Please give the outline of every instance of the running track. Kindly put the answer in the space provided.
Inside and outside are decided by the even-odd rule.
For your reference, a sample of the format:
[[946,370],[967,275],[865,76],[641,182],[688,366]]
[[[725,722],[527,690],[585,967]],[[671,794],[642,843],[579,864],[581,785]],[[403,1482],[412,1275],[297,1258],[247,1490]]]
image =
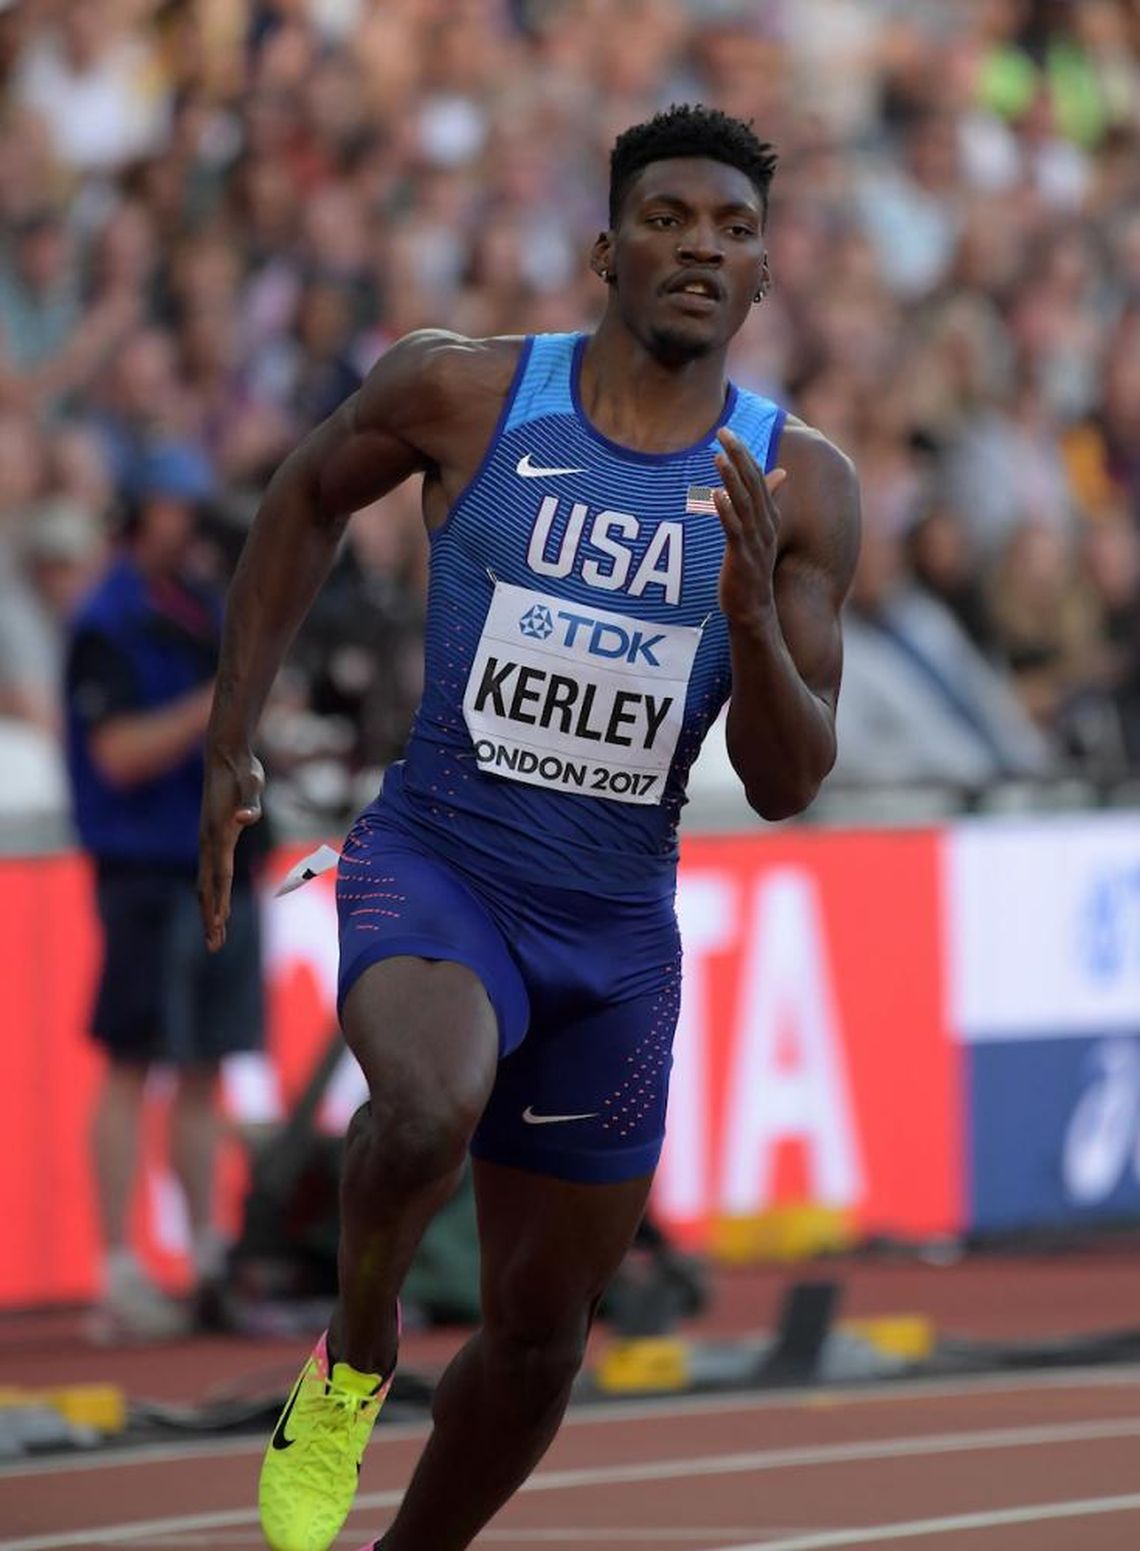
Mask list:
[[[693,1398],[661,1404],[574,1408],[544,1465],[479,1540],[479,1547],[571,1548],[576,1551],[684,1548],[688,1551],[821,1551],[833,1547],[897,1547],[899,1551],[1120,1551],[1140,1545],[1140,1368],[1103,1369],[938,1381],[864,1389]],[[68,1548],[121,1548],[125,1551],[246,1551],[261,1546],[254,1507],[260,1439],[173,1444],[19,1465],[0,1470],[0,1551],[64,1551]],[[424,1433],[422,1425],[381,1425],[366,1457],[358,1506],[337,1546],[350,1551],[386,1524]]]

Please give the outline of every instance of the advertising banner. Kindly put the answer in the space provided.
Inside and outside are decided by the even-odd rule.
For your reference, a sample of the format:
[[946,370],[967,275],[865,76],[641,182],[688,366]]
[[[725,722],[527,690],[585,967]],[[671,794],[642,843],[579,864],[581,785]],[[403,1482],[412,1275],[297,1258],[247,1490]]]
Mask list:
[[[803,1201],[846,1209],[863,1230],[911,1236],[953,1232],[964,1220],[957,1049],[944,1018],[939,837],[934,833],[788,834],[692,838],[684,849],[678,897],[685,944],[685,987],[671,1091],[669,1135],[655,1200],[663,1221],[697,1244],[717,1217],[753,1215],[774,1204]],[[0,862],[0,929],[5,943],[7,1014],[0,1122],[17,1166],[5,1170],[0,1205],[6,1230],[0,1254],[0,1306],[84,1298],[94,1289],[98,1250],[86,1138],[100,1060],[84,1035],[99,953],[87,866],[75,856]],[[281,1119],[335,1032],[336,923],[331,874],[264,905],[265,957],[270,1013],[266,1055],[226,1065],[226,1100],[230,1119],[243,1128]],[[135,1230],[153,1266],[170,1282],[184,1276],[185,1226],[177,1189],[160,1161],[167,1079],[156,1076],[148,1120],[147,1163]],[[347,1054],[337,1068],[319,1118],[323,1127],[340,1131],[365,1093],[358,1068]],[[223,1209],[229,1226],[237,1224],[245,1177],[242,1149],[233,1144],[227,1162]],[[274,857],[269,890],[298,857],[296,848]]]
[[946,837],[948,1020],[966,1048],[971,1164],[969,1223],[981,1232],[1140,1219],[1140,819],[1129,813],[1014,822],[985,820],[959,825]]
[[969,1053],[972,1130],[972,1180],[970,1221],[979,1232],[1001,1232],[1140,1219],[1140,1040],[1116,1035],[1098,1039],[1085,1036],[978,1043]]

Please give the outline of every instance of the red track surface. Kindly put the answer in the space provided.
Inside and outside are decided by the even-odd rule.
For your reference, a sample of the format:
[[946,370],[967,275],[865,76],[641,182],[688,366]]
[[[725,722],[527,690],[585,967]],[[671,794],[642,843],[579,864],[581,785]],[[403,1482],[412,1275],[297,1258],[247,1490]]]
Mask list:
[[[834,1546],[898,1546],[901,1551],[1124,1551],[1140,1544],[1140,1370],[1103,1370],[887,1385],[876,1390],[710,1397],[650,1405],[575,1409],[538,1474],[481,1537],[478,1546],[562,1547],[578,1551],[685,1548],[689,1551],[815,1551]],[[261,1545],[254,1509],[260,1438],[185,1440],[155,1448],[58,1458],[0,1470],[0,1551],[63,1551],[67,1548],[246,1551]],[[977,1262],[955,1271],[849,1267],[848,1313],[928,1310],[945,1332],[984,1338],[1053,1336],[1133,1324],[1136,1258],[1122,1255],[1075,1261]],[[3,1379],[51,1384],[114,1376],[132,1395],[192,1399],[226,1386],[247,1392],[288,1385],[301,1344],[210,1342],[176,1350],[109,1354],[82,1349],[57,1316],[0,1323]],[[337,1547],[350,1551],[387,1523],[423,1437],[421,1424],[381,1426],[365,1460],[359,1505]],[[715,1333],[769,1324],[787,1277],[766,1273],[726,1278],[716,1305]],[[409,1340],[404,1361],[427,1368],[455,1344],[452,1336]]]
[[[479,1541],[479,1545],[559,1546],[592,1551],[628,1551],[629,1546],[804,1551],[831,1546],[878,1546],[888,1541],[906,1551],[930,1544],[988,1551],[1117,1551],[1140,1540],[1140,1396],[1133,1373],[947,1384],[916,1394],[898,1387],[857,1396],[738,1397],[572,1415],[539,1473]],[[53,1461],[41,1474],[10,1470],[0,1481],[0,1551],[101,1547],[243,1551],[261,1544],[253,1508],[259,1444],[245,1440],[206,1452],[179,1445],[181,1456],[117,1457],[111,1452],[86,1462]],[[348,1549],[383,1528],[416,1453],[423,1430],[392,1427],[379,1431],[365,1461],[359,1507],[338,1544]]]

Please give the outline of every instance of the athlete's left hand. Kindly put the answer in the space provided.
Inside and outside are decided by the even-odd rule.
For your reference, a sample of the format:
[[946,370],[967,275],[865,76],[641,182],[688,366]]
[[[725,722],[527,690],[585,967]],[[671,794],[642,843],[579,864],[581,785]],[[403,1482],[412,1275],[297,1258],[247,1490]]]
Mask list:
[[724,487],[713,491],[713,499],[727,540],[719,582],[719,603],[730,624],[756,624],[774,605],[773,577],[778,551],[780,516],[774,497],[786,478],[786,471],[778,467],[765,477],[745,443],[727,428],[717,433],[721,448],[713,457]]

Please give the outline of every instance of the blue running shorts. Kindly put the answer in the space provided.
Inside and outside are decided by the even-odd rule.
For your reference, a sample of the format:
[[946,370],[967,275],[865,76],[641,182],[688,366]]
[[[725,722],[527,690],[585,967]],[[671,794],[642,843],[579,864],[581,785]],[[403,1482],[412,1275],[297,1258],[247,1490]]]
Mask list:
[[481,978],[498,1020],[500,1045],[499,1075],[470,1149],[476,1157],[574,1181],[616,1183],[652,1172],[661,1153],[672,1045],[679,1007],[681,956],[672,885],[614,899],[573,890],[472,873],[439,855],[377,800],[361,815],[346,839],[336,877],[340,941],[339,1006],[364,969],[387,957],[406,955],[463,963]]

